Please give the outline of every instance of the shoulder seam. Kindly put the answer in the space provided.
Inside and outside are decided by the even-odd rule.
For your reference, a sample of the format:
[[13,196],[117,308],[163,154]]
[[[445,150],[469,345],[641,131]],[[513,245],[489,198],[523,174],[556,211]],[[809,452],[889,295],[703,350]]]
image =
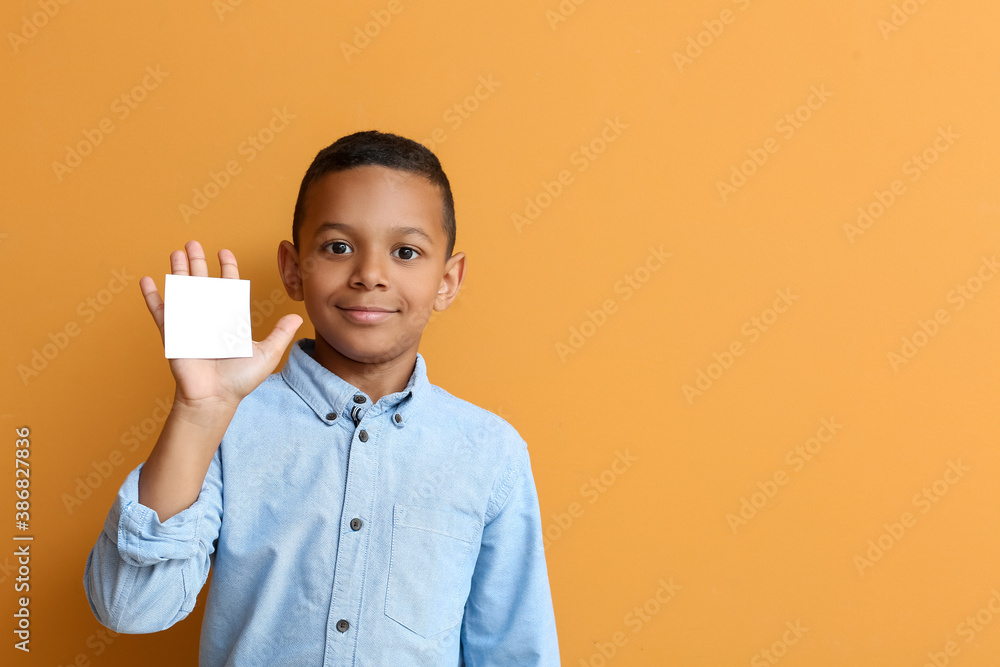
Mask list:
[[518,475],[524,467],[527,459],[526,453],[527,449],[526,443],[522,440],[523,446],[515,454],[516,460],[505,470],[505,476],[500,486],[496,509],[491,514],[488,506],[486,515],[484,518],[484,523],[488,524],[503,510],[508,501]]

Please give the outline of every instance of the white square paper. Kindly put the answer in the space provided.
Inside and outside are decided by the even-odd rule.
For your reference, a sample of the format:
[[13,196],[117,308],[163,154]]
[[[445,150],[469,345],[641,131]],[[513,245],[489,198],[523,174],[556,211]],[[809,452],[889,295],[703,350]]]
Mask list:
[[250,280],[166,274],[164,292],[164,341],[166,358],[189,358],[214,359],[253,356],[250,320]]

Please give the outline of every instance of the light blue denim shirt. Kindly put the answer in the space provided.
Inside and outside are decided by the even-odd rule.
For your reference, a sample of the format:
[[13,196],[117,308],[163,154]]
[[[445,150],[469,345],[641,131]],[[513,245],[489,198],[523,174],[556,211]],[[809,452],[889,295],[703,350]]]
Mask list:
[[361,666],[455,665],[559,666],[557,635],[543,547],[539,508],[526,443],[506,421],[429,383],[421,354],[405,390],[382,397],[376,402],[313,359],[314,339],[297,340],[282,371],[273,374],[241,402],[212,461],[197,501],[162,524],[154,511],[138,502],[139,465],[124,481],[85,567],[84,586],[93,611],[102,624],[120,633],[145,633],[163,630],[189,615],[212,567],[200,642],[200,666],[356,665]]

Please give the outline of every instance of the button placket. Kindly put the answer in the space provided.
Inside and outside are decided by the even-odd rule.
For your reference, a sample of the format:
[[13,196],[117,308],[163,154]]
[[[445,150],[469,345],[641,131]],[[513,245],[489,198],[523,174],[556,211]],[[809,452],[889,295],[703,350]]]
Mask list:
[[[371,446],[374,442],[374,433],[361,427],[369,416],[374,420],[377,416],[372,410],[375,406],[363,395],[355,394],[344,408],[354,426],[356,439],[350,450],[348,461],[348,481],[343,508],[346,517],[351,517],[344,528],[350,527],[349,540],[342,537],[336,560],[333,598],[341,602],[330,609],[328,620],[337,631],[334,636],[345,637],[351,626],[349,621],[340,615],[351,613],[349,605],[359,601],[364,577],[366,559],[364,555],[370,547],[371,531],[366,529],[365,522],[361,517],[370,512],[375,485],[375,473],[377,453]],[[359,443],[369,443],[365,447]]]

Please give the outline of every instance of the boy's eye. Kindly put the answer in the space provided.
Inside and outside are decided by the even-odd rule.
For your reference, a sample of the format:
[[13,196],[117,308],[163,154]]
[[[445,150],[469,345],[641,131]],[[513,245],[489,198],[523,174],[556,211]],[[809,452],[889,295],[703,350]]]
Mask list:
[[343,254],[350,251],[350,246],[343,242],[333,242],[326,245],[334,254]]
[[408,260],[413,259],[419,254],[417,250],[413,248],[409,247],[400,247],[395,252],[401,253],[400,259]]

